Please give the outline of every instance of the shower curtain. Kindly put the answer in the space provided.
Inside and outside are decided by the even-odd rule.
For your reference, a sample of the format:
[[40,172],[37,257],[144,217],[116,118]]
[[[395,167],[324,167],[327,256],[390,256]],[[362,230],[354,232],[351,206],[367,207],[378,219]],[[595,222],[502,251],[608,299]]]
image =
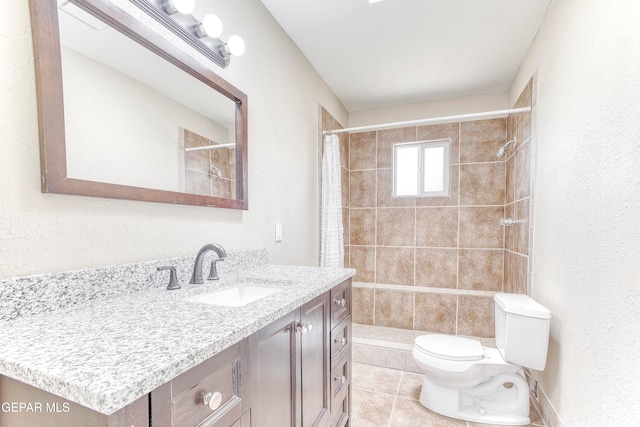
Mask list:
[[320,265],[324,267],[331,267],[342,268],[344,265],[344,256],[342,210],[341,184],[341,180],[339,139],[337,135],[327,135],[324,140],[324,144],[322,170],[322,211]]

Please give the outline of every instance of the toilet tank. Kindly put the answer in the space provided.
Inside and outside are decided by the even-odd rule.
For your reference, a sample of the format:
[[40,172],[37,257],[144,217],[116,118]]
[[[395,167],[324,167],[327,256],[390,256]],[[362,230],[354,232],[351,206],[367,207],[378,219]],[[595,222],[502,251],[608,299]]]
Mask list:
[[526,295],[499,293],[494,296],[495,308],[495,323],[496,345],[503,358],[510,363],[537,370],[544,370],[546,363],[548,346],[551,315],[550,311]]

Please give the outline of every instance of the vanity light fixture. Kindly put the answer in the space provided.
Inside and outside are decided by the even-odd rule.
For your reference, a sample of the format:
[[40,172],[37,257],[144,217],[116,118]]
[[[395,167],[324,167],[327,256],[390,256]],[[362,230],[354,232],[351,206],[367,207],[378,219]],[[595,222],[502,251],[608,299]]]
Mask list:
[[196,35],[200,38],[209,37],[213,38],[217,38],[221,35],[223,30],[223,26],[221,20],[215,15],[211,14],[207,14],[200,23],[194,25],[194,31]]
[[195,0],[163,0],[163,7],[166,12],[171,15],[175,13],[186,14],[191,14],[195,7]]
[[191,14],[195,7],[195,0],[129,0],[135,5],[159,22],[195,49],[218,65],[223,68],[229,65],[231,56],[240,56],[245,50],[245,44],[241,37],[233,35],[225,42],[219,38],[222,34],[223,28],[221,20],[213,14],[206,14],[201,21]]
[[220,46],[220,52],[224,57],[231,55],[235,56],[239,56],[243,54],[245,50],[245,46],[244,41],[240,37],[236,35],[229,36],[228,42]]

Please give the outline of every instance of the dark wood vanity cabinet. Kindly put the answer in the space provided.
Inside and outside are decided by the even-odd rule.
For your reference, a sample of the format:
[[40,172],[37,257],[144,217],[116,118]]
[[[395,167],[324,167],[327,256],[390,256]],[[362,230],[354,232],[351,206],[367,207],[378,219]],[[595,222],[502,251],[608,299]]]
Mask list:
[[112,415],[107,416],[6,377],[0,376],[0,401],[9,402],[38,401],[49,402],[64,410],[58,413],[34,414],[0,412],[0,426],[52,426],[84,427],[89,425],[99,427],[344,427],[349,425],[351,376],[351,281],[347,280],[241,341],[175,378]]
[[327,294],[323,294],[286,316],[259,331],[249,339],[251,363],[252,427],[278,427],[325,426],[330,412],[328,359],[329,343],[329,299]]
[[[297,310],[269,325],[250,337],[251,427],[332,427],[345,426],[349,420],[350,388],[350,341],[343,340],[342,334],[337,342],[342,347],[339,352],[331,340],[336,330],[344,331],[346,324],[350,322],[350,281],[346,281],[330,291],[312,300]],[[336,361],[334,370],[333,353],[342,355]],[[341,294],[337,304],[333,298]]]

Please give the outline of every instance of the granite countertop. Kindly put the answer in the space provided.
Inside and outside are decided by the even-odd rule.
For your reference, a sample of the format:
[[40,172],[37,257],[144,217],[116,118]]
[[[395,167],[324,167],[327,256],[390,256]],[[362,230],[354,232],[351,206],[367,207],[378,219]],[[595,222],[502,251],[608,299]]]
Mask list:
[[[152,289],[7,321],[0,322],[0,373],[105,414],[111,414],[288,313],[355,274],[355,270],[312,267],[264,265],[252,269],[226,274],[218,281],[207,281],[202,285],[183,284],[181,290]],[[271,286],[283,287],[281,291],[241,307],[225,307],[185,301],[188,297],[226,287],[241,282],[261,283]]]

